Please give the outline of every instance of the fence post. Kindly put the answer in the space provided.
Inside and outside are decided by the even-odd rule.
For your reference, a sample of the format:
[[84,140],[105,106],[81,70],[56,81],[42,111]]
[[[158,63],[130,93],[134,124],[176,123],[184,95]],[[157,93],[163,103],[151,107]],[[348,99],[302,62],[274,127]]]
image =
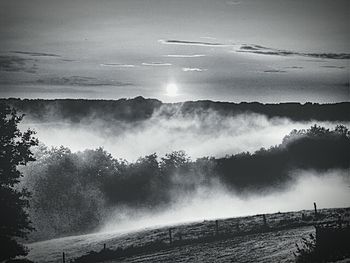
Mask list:
[[104,242],[103,249],[104,250],[106,250],[106,244]]
[[219,233],[219,229],[218,220],[215,220],[215,233],[217,237]]
[[169,243],[172,244],[172,235],[171,228],[169,228]]
[[65,252],[63,252],[62,255],[62,262],[65,263]]
[[340,214],[338,217],[338,227],[341,228],[342,228],[342,220]]
[[263,218],[264,226],[266,227],[267,226],[267,222],[265,214],[263,214]]
[[315,218],[316,218],[318,214],[317,213],[317,206],[315,201],[314,203],[314,210]]

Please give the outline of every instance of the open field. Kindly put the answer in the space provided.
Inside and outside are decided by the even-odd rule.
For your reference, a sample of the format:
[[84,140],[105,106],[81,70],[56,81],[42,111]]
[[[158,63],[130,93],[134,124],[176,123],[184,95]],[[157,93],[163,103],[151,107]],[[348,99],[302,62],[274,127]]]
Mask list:
[[[118,262],[211,262],[255,262],[294,262],[295,243],[300,242],[301,238],[315,232],[313,225],[313,211],[301,211],[297,212],[266,214],[268,232],[262,231],[264,224],[262,215],[218,220],[218,230],[219,234],[227,237],[215,239],[216,230],[215,221],[207,221],[171,226],[174,245],[160,251],[137,255],[118,260]],[[92,250],[100,251],[105,243],[108,248],[115,249],[119,247],[142,246],[157,241],[169,242],[169,227],[164,227],[126,233],[100,233],[68,237],[39,242],[28,244],[30,251],[28,258],[37,262],[61,262],[62,252],[66,252],[66,259],[69,260],[80,256]],[[336,220],[340,214],[345,219],[349,217],[349,208],[344,209],[324,209],[319,211],[322,219],[318,221]],[[189,244],[179,246],[175,245],[180,236],[183,241],[189,240]],[[214,237],[208,241],[204,241],[205,237]],[[204,242],[197,242],[202,238]],[[304,213],[304,220],[301,219]]]

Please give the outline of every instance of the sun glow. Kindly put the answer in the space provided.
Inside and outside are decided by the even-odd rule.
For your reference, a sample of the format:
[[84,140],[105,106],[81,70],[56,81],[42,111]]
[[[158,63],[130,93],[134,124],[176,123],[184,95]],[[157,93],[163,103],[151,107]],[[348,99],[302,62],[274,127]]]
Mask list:
[[168,83],[166,87],[167,95],[173,97],[173,96],[177,96],[178,92],[178,88],[176,84],[174,83]]

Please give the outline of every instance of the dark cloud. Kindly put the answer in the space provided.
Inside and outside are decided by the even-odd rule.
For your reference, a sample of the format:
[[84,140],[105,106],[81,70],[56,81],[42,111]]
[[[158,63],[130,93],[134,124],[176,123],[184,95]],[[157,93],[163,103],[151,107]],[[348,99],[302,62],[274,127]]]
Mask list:
[[19,51],[11,51],[11,53],[27,55],[35,57],[61,57],[60,55],[49,53],[35,52]]
[[270,70],[265,70],[264,73],[285,73],[288,71],[282,70],[278,70],[272,69]]
[[201,54],[185,54],[187,55],[181,54],[167,54],[169,55],[164,55],[165,57],[178,58],[193,58],[204,57],[207,55]]
[[[21,81],[23,82],[14,83],[10,81],[6,82],[1,81],[0,83],[1,85],[0,90],[5,94],[14,94],[14,96],[19,96],[16,94],[22,94],[24,91],[23,86],[16,85],[16,84],[25,85],[25,92],[28,93],[52,94],[67,94],[68,92],[74,94],[81,94],[82,90],[78,86],[74,87],[68,86],[70,87],[60,86],[55,86],[54,88],[41,85],[33,85],[33,83],[29,82]],[[84,93],[91,94],[93,94],[97,92],[95,89],[91,88],[92,89],[87,88],[85,90],[84,88]]]
[[76,62],[76,60],[70,59],[61,59],[61,61],[68,62]]
[[197,41],[193,41],[175,40],[159,40],[159,43],[164,44],[182,45],[199,46],[218,46],[216,47],[225,46],[230,46],[222,43],[220,43],[205,42]]
[[258,51],[262,49],[268,49],[262,46],[256,45],[243,45],[239,48],[242,50],[253,51]]
[[299,66],[292,66],[288,67],[284,67],[287,69],[302,69],[305,67]]
[[199,46],[223,47],[234,47],[236,52],[245,53],[249,53],[261,55],[284,56],[300,56],[313,58],[324,59],[350,59],[350,53],[309,53],[292,51],[288,50],[265,47],[260,45],[252,44],[245,44],[241,45],[237,48],[238,44],[226,44],[215,42],[216,43],[210,42],[193,41],[179,40],[159,40],[159,43],[164,44]]
[[0,57],[0,71],[13,72],[21,72],[32,73],[36,73],[38,67],[35,63],[36,60],[31,59],[27,59],[16,56],[3,55],[1,56]]
[[324,65],[319,67],[327,68],[342,69],[346,68],[343,66],[328,65]]
[[239,52],[246,53],[250,53],[262,55],[266,55],[285,56],[300,56],[316,58],[325,59],[350,59],[350,54],[348,53],[308,53],[291,51],[287,50],[277,49],[265,47],[258,45],[250,45],[244,44],[236,51]]
[[[301,55],[312,57],[318,58],[333,59],[350,59],[350,54],[346,53],[298,53]],[[298,54],[297,52],[296,54]]]
[[42,78],[37,80],[36,83],[39,84],[51,85],[60,86],[130,86],[134,84],[130,83],[124,82],[105,80],[100,80],[96,78],[83,76],[71,76],[67,77],[56,77]]

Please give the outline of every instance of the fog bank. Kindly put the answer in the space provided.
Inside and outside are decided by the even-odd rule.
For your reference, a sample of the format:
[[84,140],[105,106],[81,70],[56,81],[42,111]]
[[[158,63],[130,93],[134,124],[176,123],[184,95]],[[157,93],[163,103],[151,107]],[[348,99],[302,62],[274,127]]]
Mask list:
[[[108,123],[102,121],[97,118],[87,118],[76,124],[69,122],[55,121],[49,122],[34,122],[26,118],[22,128],[30,127],[35,130],[40,141],[49,146],[62,146],[69,147],[73,152],[102,147],[115,157],[133,161],[140,157],[155,153],[161,156],[175,150],[183,150],[193,159],[205,156],[221,157],[246,151],[253,152],[263,147],[267,148],[281,143],[283,137],[294,129],[306,129],[316,123],[326,128],[332,128],[337,124],[341,123],[313,121],[295,122],[287,118],[268,118],[264,115],[258,114],[242,114],[234,116],[223,116],[211,111],[198,114],[193,113],[186,115],[176,114],[170,117],[162,116],[158,111],[153,114],[151,118],[142,121],[130,122],[116,121]],[[342,123],[349,127],[349,122]]]
[[220,218],[236,217],[266,213],[294,211],[313,209],[313,202],[317,202],[318,208],[345,207],[350,207],[350,183],[349,170],[332,170],[322,173],[318,173],[314,171],[294,171],[293,174],[297,179],[286,189],[281,190],[275,189],[273,191],[251,194],[243,196],[226,190],[224,186],[219,183],[214,184],[209,187],[199,187],[192,193],[184,197],[177,196],[177,199],[165,210],[150,213],[147,209],[141,210],[142,209],[133,210],[119,207],[112,211],[109,217],[104,224],[100,231],[103,232],[127,232],[152,227],[169,225]]

